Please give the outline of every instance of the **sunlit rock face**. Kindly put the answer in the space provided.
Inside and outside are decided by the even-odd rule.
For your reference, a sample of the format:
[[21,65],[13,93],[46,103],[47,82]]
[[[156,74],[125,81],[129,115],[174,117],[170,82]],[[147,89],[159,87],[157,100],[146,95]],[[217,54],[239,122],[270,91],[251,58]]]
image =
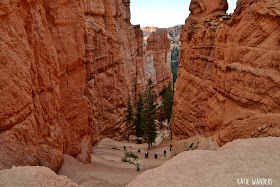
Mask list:
[[0,2],[0,67],[0,94],[0,148],[0,168],[9,168],[15,165],[43,165],[57,171],[63,162],[63,154],[68,154],[74,156],[80,160],[87,163],[91,161],[90,153],[92,148],[92,144],[104,137],[122,138],[126,103],[129,94],[134,101],[137,92],[141,91],[145,87],[143,57],[143,35],[139,26],[133,26],[129,23],[130,18],[129,1],[119,0],[75,0],[65,1],[49,0],[35,1],[9,0]]
[[227,7],[226,1],[192,0],[190,8],[191,13],[182,30],[181,37],[182,44],[179,65],[178,79],[176,83],[174,116],[172,127],[174,133],[182,138],[190,137],[198,134],[211,137],[222,145],[235,139],[255,137],[280,136],[280,128],[279,124],[280,116],[280,69],[279,65],[280,59],[280,26],[280,3],[272,0],[239,0],[235,12],[232,17],[225,14]]
[[130,16],[129,1],[123,1],[119,0],[113,1],[107,1],[86,1],[85,9],[86,31],[85,37],[86,55],[87,85],[87,94],[91,108],[94,132],[94,142],[98,142],[104,137],[108,137],[118,139],[123,137],[126,105],[129,94],[134,101],[138,92],[142,91],[145,85],[143,70],[143,35],[139,26],[134,26],[130,24]]
[[168,31],[164,29],[162,30],[158,30],[150,34],[147,40],[147,45],[144,57],[144,62],[145,70],[144,72],[146,73],[145,78],[147,79],[151,79],[153,82],[155,86],[155,91],[159,94],[162,90],[164,86],[164,85],[168,86],[168,82],[172,83],[171,62],[170,40],[168,37]]
[[190,4],[190,10],[192,15],[199,16],[206,16],[212,13],[219,12],[219,11],[226,12],[228,9],[228,5],[227,0],[192,0]]
[[89,124],[88,100],[85,94],[86,83],[85,49],[84,40],[85,30],[83,6],[82,1],[32,1],[9,0],[0,2],[1,21],[0,28],[1,35],[0,44],[1,73],[0,78],[1,95],[0,100],[1,104],[0,109],[0,155],[1,159],[0,164],[4,167],[10,167],[14,165],[44,165],[56,171],[62,163],[62,157],[63,153],[74,155],[86,163],[90,161],[89,153],[91,146],[91,136],[93,128]]
[[[142,187],[149,186],[153,187],[162,186],[190,186],[206,186],[210,187],[223,186],[237,186],[241,185],[252,186],[256,185],[258,181],[264,181],[266,178],[266,184],[271,186],[272,184],[278,186],[280,185],[279,176],[280,170],[279,166],[280,162],[279,158],[280,150],[275,147],[279,147],[280,138],[270,137],[264,138],[255,138],[243,140],[235,140],[223,146],[216,151],[206,150],[185,151],[177,155],[160,166],[156,168],[144,171],[136,177],[126,186],[131,187]],[[253,176],[262,176],[262,179],[257,179]],[[246,178],[240,178],[241,172]],[[246,179],[249,182],[245,182]]]

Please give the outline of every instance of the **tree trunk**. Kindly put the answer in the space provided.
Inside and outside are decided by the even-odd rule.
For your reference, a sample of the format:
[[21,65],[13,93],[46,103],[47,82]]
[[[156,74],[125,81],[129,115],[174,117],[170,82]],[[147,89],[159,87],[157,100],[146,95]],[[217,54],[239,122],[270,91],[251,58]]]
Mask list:
[[172,130],[171,125],[170,119],[168,119],[168,123],[170,128],[169,127],[170,130],[171,140],[173,140]]

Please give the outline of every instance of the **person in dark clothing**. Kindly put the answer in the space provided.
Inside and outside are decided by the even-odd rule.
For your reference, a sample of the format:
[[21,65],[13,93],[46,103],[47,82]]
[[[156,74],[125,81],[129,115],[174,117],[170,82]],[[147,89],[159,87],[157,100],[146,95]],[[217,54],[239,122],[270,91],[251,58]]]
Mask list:
[[164,151],[164,157],[166,157],[166,153],[167,153],[165,149]]
[[139,148],[138,153],[141,153],[141,150]]
[[170,151],[172,151],[172,144],[170,144]]
[[127,151],[126,146],[123,147],[124,151]]
[[158,159],[158,157],[156,153],[155,155],[155,159]]

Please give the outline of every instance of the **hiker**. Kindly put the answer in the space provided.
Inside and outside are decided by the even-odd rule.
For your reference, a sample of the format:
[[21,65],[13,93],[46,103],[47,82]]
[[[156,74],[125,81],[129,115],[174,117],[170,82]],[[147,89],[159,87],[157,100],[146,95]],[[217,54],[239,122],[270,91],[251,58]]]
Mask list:
[[155,159],[157,159],[158,158],[156,153],[155,155]]
[[172,144],[170,144],[170,151],[172,151]]
[[144,157],[148,158],[149,156],[149,152],[148,150],[145,154],[146,156]]
[[139,148],[138,153],[141,153],[141,150]]
[[164,157],[166,157],[166,153],[167,153],[165,149],[164,151]]
[[127,151],[126,146],[123,147],[124,151]]

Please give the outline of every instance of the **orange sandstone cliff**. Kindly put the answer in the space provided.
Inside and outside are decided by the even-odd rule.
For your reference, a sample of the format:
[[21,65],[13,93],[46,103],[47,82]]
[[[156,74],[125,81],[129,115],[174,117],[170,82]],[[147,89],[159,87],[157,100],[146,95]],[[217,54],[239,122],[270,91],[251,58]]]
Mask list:
[[86,35],[85,33],[86,63],[86,67],[87,77],[86,75],[87,89],[86,94],[90,104],[90,110],[92,113],[93,130],[94,129],[93,141],[98,143],[103,137],[118,138],[122,138],[125,130],[125,113],[128,94],[134,100],[138,92],[145,88],[145,83],[143,69],[143,34],[139,26],[134,26],[130,24],[130,0],[100,1],[93,1],[88,0],[84,7],[85,11]]
[[62,163],[64,154],[72,155],[84,162],[91,162],[90,154],[93,143],[106,136],[111,137],[122,138],[125,110],[128,94],[134,99],[137,92],[141,91],[145,85],[143,69],[143,35],[139,26],[131,26],[130,18],[129,0],[73,0],[67,1],[55,0],[29,1],[15,0],[0,1],[0,104],[0,167],[8,168],[14,165],[41,165],[46,166],[54,170],[58,170]]
[[176,104],[174,111],[175,115],[172,126],[173,132],[180,137],[190,137],[198,134],[211,137],[222,145],[235,139],[257,137],[280,136],[280,34],[280,2],[272,0],[238,0],[236,9],[232,17],[225,14],[227,7],[227,0],[192,0],[190,7],[191,14],[182,29],[181,38],[182,45],[180,57],[178,77],[176,84],[175,98]]
[[162,30],[160,29],[150,34],[150,35],[147,40],[147,45],[144,56],[144,70],[145,76],[144,76],[147,80],[150,79],[152,80],[155,86],[155,91],[160,94],[165,84],[167,87],[169,80],[172,84],[171,62],[170,40],[168,37],[168,31],[163,29]]

